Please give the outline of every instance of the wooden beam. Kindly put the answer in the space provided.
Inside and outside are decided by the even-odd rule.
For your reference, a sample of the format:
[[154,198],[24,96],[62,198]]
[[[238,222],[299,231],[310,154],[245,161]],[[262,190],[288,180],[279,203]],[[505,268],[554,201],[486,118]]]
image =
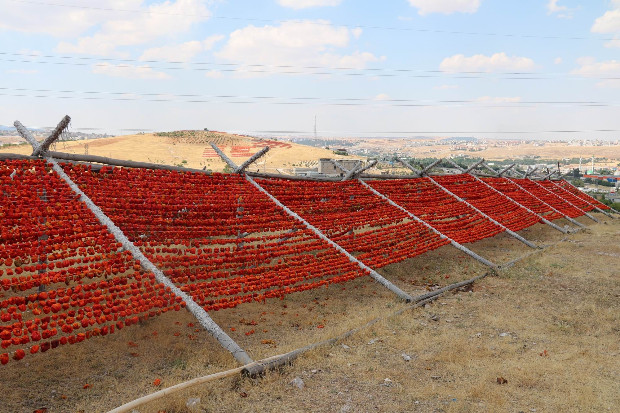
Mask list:
[[15,128],[16,128],[19,135],[23,138],[36,150],[40,145],[38,142],[32,135],[28,130],[28,129],[21,124],[17,119],[14,123]]
[[210,143],[211,146],[222,159],[234,172],[238,167],[235,163],[218,148],[214,143]]
[[35,149],[33,151],[32,156],[44,156],[49,149],[50,145],[56,141],[61,135],[69,125],[71,119],[67,114],[58,124],[52,133]]
[[497,221],[485,213],[480,210],[470,203],[453,193],[433,179],[432,177],[428,176],[428,177],[434,184],[453,197],[459,201],[464,203],[495,224],[499,226],[505,230],[508,234],[515,238],[529,247],[534,248],[538,248],[536,245],[526,239]]
[[71,154],[53,151],[49,151],[45,154],[56,159],[72,161],[98,163],[115,166],[134,168],[141,168],[165,170],[183,172],[192,172],[205,174],[209,175],[211,172],[200,169],[187,168],[165,165],[151,163],[130,161],[92,155]]
[[376,165],[378,161],[375,159],[376,160],[371,160],[368,164],[360,169],[355,170],[349,177],[349,175],[345,176],[345,180],[352,178],[356,178],[360,175],[365,171],[371,168]]
[[420,173],[422,175],[428,175],[428,172],[434,167],[438,164],[443,161],[443,159],[439,159],[435,161],[431,163],[431,164],[424,168],[422,170]]
[[243,163],[242,165],[235,169],[234,173],[244,173],[245,170],[253,163],[263,156],[270,150],[270,146],[266,146]]
[[395,202],[386,195],[378,191],[360,179],[359,182],[374,194],[379,197],[387,201],[391,205],[402,211],[415,221],[420,223],[443,239],[447,239],[451,245],[485,265],[495,269],[497,265],[490,261],[484,258],[442,233],[433,226],[420,218],[405,208]]
[[514,163],[509,166],[501,170],[498,174],[499,177],[501,177],[510,170],[517,165]]
[[123,247],[132,254],[133,258],[141,265],[143,269],[154,274],[157,281],[170,289],[174,295],[181,298],[186,304],[186,308],[209,333],[226,349],[233,355],[238,362],[244,365],[253,362],[249,356],[218,324],[213,321],[205,310],[198,304],[193,299],[190,295],[184,292],[178,287],[156,266],[145,256],[142,252],[104,212],[92,201],[64,171],[57,161],[50,157],[46,157],[47,161],[58,175],[65,182],[96,217],[102,225],[106,226],[108,230]]
[[469,173],[476,168],[485,162],[485,160],[483,159],[475,163],[468,168],[463,172],[468,173]]
[[494,169],[490,167],[490,166],[485,163],[487,162],[483,162],[481,165],[486,169],[490,171],[495,176],[499,176],[498,172]]
[[289,215],[306,226],[310,230],[319,238],[325,241],[341,253],[345,255],[351,262],[356,264],[363,270],[369,273],[372,278],[401,298],[409,302],[413,301],[413,297],[399,288],[395,285],[352,255],[337,243],[329,238],[324,233],[286,206],[251,177],[246,174],[246,180],[269,198],[273,202],[282,209]]
[[409,169],[417,175],[418,177],[422,175],[422,171],[416,168],[406,161],[404,159],[397,157],[397,161],[403,164],[405,167]]

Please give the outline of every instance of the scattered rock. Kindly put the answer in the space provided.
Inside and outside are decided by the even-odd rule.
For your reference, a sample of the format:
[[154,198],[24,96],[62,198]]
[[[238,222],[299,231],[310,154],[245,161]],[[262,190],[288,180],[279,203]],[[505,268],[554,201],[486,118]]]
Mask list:
[[507,332],[502,332],[504,333],[500,333],[499,336],[501,337],[505,337],[509,335],[509,333]]
[[189,398],[186,403],[186,407],[191,410],[198,408],[200,404],[201,400],[200,398]]
[[382,384],[382,386],[391,387],[393,384],[392,380],[388,378],[385,378]]
[[368,345],[372,345],[379,340],[376,338],[374,338],[372,339],[368,342]]
[[314,374],[318,373],[318,370],[317,369],[313,369],[312,368],[311,373]]
[[290,383],[290,385],[291,385],[298,388],[299,389],[303,389],[305,386],[305,384],[303,380],[299,377],[295,377]]
[[505,378],[501,377],[498,377],[497,379],[497,383],[501,385],[506,384],[508,382]]
[[342,344],[342,348],[346,350],[349,350],[351,347],[345,344]]
[[402,352],[402,356],[404,360],[404,361],[409,362],[407,361],[411,361],[411,356],[407,355],[409,354],[403,353]]
[[441,376],[436,375],[432,375],[431,378],[431,379],[436,380],[442,379],[441,378]]
[[440,319],[439,315],[435,314],[434,314],[430,316],[430,320],[435,321],[439,321]]

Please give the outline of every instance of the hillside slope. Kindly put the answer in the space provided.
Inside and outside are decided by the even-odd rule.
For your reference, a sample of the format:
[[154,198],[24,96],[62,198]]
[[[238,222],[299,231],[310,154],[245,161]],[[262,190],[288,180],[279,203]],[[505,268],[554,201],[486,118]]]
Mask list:
[[[316,166],[320,158],[331,158],[336,156],[331,150],[272,140],[267,140],[218,132],[196,131],[177,131],[161,133],[130,135],[90,140],[58,142],[54,150],[76,154],[88,154],[128,160],[189,167],[201,169],[205,167],[214,171],[224,171],[225,165],[211,148],[210,143],[215,143],[234,161],[240,164],[263,147],[268,146],[272,149],[251,170],[265,172],[289,171],[296,166]],[[25,145],[0,148],[0,152],[9,152],[23,154],[31,154],[30,146]],[[361,157],[350,157],[357,159]]]

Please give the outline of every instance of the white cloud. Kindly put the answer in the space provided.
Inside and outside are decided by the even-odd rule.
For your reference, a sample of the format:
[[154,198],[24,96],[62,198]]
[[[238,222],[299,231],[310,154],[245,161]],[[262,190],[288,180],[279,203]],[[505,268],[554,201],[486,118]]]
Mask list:
[[462,54],[458,54],[444,59],[439,66],[441,70],[447,72],[486,72],[509,71],[515,71],[532,70],[535,66],[534,62],[531,58],[514,56],[510,57],[503,52],[487,56],[480,54],[467,57]]
[[442,85],[434,87],[434,89],[439,90],[448,90],[460,88],[459,87],[458,85],[451,85],[445,84],[443,85]]
[[281,6],[295,9],[299,9],[315,7],[332,6],[338,6],[343,0],[278,0],[278,2]]
[[568,18],[568,19],[572,18],[574,13],[575,9],[570,9],[565,6],[559,6],[558,4],[559,0],[550,0],[547,4],[547,14],[549,15],[556,14],[558,18]]
[[561,64],[563,61],[564,60],[560,57],[558,57],[554,59],[554,64]]
[[480,103],[492,104],[513,103],[517,103],[521,101],[521,97],[499,97],[483,96],[476,99],[475,98],[475,102]]
[[391,99],[391,98],[388,94],[384,93],[382,93],[377,95],[376,95],[374,99],[378,101],[385,101]]
[[163,72],[154,71],[149,65],[138,66],[125,64],[120,64],[116,65],[108,63],[102,63],[92,66],[92,72],[96,74],[100,74],[115,77],[120,77],[134,79],[152,79],[161,80],[170,78],[170,76]]
[[592,32],[597,33],[613,33],[620,32],[620,1],[617,0],[612,2],[614,6],[612,10],[606,12],[600,17],[596,19],[591,29]]
[[418,14],[423,15],[434,13],[451,14],[456,12],[465,13],[475,13],[478,9],[482,0],[408,0],[411,6],[418,8]]
[[183,62],[188,61],[203,51],[211,50],[217,41],[223,40],[224,36],[220,35],[213,35],[203,41],[191,41],[179,44],[163,46],[161,47],[151,48],[144,51],[139,60],[161,60]]
[[[297,21],[285,22],[278,26],[270,26],[256,27],[251,25],[233,32],[226,43],[216,55],[219,58],[241,64],[260,64],[268,66],[280,66],[285,65],[294,66],[290,71],[301,71],[300,66],[348,67],[358,69],[364,68],[368,63],[381,60],[371,53],[358,51],[348,54],[341,54],[338,50],[348,46],[352,38],[358,38],[361,34],[361,29],[357,28],[351,30],[345,27],[336,27],[323,20],[316,21]],[[307,69],[308,72],[315,72],[317,69]],[[282,70],[280,67],[273,70]]]
[[[586,77],[592,78],[609,77],[620,78],[620,61],[614,60],[597,62],[595,58],[591,57],[582,57],[576,61],[581,66],[570,73]],[[620,88],[620,79],[603,79],[595,85],[601,88]]]
[[203,47],[205,51],[212,50],[215,45],[218,42],[224,39],[226,37],[222,35],[212,35],[203,41]]
[[[109,20],[127,16],[129,13],[118,12],[70,8],[49,6],[33,3],[3,2],[2,9],[2,19],[0,19],[0,29],[30,33],[41,33],[50,35],[54,37],[67,38],[78,36],[90,28]],[[96,6],[102,8],[116,8],[132,10],[138,9],[145,0],[98,0]]]
[[173,2],[169,1],[157,4],[152,4],[144,8],[145,13],[126,13],[122,16],[102,22],[100,29],[94,35],[79,38],[77,43],[61,42],[57,48],[58,52],[98,55],[123,55],[116,48],[144,44],[159,38],[170,36],[185,32],[190,29],[192,25],[207,20],[210,14],[205,5],[206,0],[177,0]]

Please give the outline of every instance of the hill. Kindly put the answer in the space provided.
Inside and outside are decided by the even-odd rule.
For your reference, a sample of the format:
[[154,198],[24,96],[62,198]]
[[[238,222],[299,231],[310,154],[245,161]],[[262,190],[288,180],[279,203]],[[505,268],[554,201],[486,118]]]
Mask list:
[[[211,148],[210,143],[214,143],[236,162],[241,163],[267,145],[272,149],[250,170],[273,173],[278,171],[289,170],[297,166],[316,166],[320,158],[331,158],[336,155],[330,150],[297,144],[211,131],[187,131],[183,131],[130,135],[88,140],[57,142],[54,150],[76,154],[88,154],[128,160],[189,167],[200,169],[204,168],[222,172],[226,165]],[[13,146],[5,148],[0,148],[0,152],[9,152],[23,154],[31,154],[30,146]],[[357,156],[350,158],[361,159]],[[347,158],[339,155],[338,158]]]

